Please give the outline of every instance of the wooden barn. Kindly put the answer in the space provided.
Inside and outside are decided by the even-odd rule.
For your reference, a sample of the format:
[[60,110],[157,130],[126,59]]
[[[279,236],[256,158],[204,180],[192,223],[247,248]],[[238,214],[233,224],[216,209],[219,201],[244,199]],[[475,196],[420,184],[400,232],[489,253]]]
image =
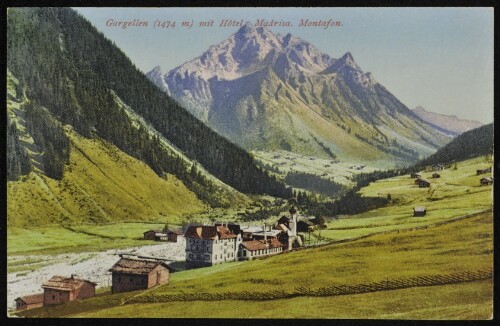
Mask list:
[[95,296],[95,291],[96,283],[87,280],[75,278],[73,274],[71,277],[54,276],[47,282],[43,283],[42,287],[44,291],[43,305],[55,305],[65,303],[79,299],[83,299],[93,297]]
[[419,178],[422,176],[420,174],[416,173],[412,173],[411,176],[411,178]]
[[168,284],[169,280],[169,275],[173,270],[165,261],[153,259],[122,258],[109,270],[112,274],[112,293],[131,291],[151,288],[151,287],[163,284]]
[[425,216],[426,214],[426,207],[422,206],[418,206],[413,208],[413,215],[414,217]]
[[143,233],[145,241],[146,240],[155,240],[155,234],[162,231],[157,230],[149,230]]
[[44,300],[44,296],[45,295],[42,293],[31,295],[15,298],[16,305],[16,310],[24,310],[31,309],[44,306],[43,305]]
[[182,235],[182,233],[181,231],[173,230],[169,230],[167,233],[167,237],[169,242],[177,242],[177,239],[179,235]]
[[169,233],[158,230],[151,230],[144,232],[144,238],[145,240],[164,241],[169,241],[168,234]]
[[477,175],[488,173],[491,173],[491,167],[484,169],[480,169],[476,170]]
[[432,176],[432,178],[440,178],[440,174],[436,173],[435,172]]
[[493,177],[489,176],[491,177],[486,177],[481,179],[480,181],[480,185],[492,185],[494,180]]
[[418,184],[419,188],[423,188],[430,187],[430,182],[424,179],[419,178],[415,180],[415,183]]

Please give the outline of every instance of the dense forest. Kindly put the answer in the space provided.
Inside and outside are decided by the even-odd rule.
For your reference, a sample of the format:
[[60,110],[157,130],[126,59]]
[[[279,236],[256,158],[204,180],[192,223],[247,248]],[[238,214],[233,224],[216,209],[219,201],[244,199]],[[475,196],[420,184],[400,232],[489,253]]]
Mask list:
[[59,122],[44,108],[39,106],[35,102],[25,105],[26,121],[27,130],[32,136],[36,144],[39,146],[43,153],[44,172],[48,176],[55,179],[62,179],[64,171],[65,164],[69,163],[70,147],[69,139],[65,134]]
[[26,149],[22,146],[20,142],[18,130],[15,122],[11,121],[7,115],[6,159],[7,167],[7,180],[15,180],[19,178],[19,176],[24,175],[30,172],[32,168]]
[[116,46],[73,10],[68,8],[11,8],[8,13],[7,45],[9,49],[7,59],[8,68],[26,88],[26,96],[40,107],[46,107],[50,114],[46,115],[34,107],[32,114],[41,114],[44,123],[30,125],[34,134],[44,133],[43,128],[52,128],[51,138],[43,139],[44,148],[50,149],[52,143],[52,152],[48,154],[53,162],[52,176],[58,179],[61,175],[61,164],[67,161],[67,152],[64,141],[49,117],[54,117],[63,125],[68,124],[85,137],[100,137],[114,144],[126,153],[146,162],[160,175],[166,172],[175,174],[200,196],[210,198],[210,184],[195,167],[186,166],[183,160],[164,148],[157,137],[152,136],[143,128],[134,128],[130,119],[117,102],[116,96],[189,157],[197,162],[222,181],[245,193],[267,194],[287,198],[291,197],[291,190],[257,166],[250,155],[208,128],[149,81]]
[[343,185],[330,180],[325,179],[313,174],[297,172],[289,172],[286,176],[284,180],[287,184],[297,188],[301,188],[311,190],[317,193],[329,196],[335,196],[339,194],[339,192],[346,188]]

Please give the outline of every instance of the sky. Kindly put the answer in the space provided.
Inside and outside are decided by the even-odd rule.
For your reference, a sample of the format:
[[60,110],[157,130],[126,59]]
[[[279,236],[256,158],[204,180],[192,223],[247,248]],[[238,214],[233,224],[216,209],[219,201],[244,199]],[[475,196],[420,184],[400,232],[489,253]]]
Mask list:
[[[290,33],[311,43],[320,50],[335,59],[350,51],[357,64],[366,72],[371,72],[376,81],[383,85],[409,108],[414,108],[419,105],[430,111],[488,123],[493,121],[493,69],[494,29],[493,8],[74,8],[115,44],[145,73],[159,65],[164,73],[202,54],[210,46],[223,41],[238,30],[238,26],[220,27],[221,20],[249,21],[254,24],[259,19],[280,22],[291,22],[291,27],[268,27],[272,31],[283,35]],[[341,26],[325,27],[299,27],[301,20],[340,22]],[[147,26],[131,26],[124,28],[111,25],[134,20],[147,22]],[[209,22],[213,20],[213,26],[200,27],[199,22]],[[164,22],[163,27],[157,26],[156,21]],[[191,27],[181,25],[186,21]],[[166,21],[171,21],[168,29]]]

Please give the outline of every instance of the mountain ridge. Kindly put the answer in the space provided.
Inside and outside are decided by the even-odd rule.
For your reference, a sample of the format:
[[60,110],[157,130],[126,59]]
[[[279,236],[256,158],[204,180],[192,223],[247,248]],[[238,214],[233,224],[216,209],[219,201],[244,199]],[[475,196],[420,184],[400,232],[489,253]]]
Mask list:
[[449,134],[453,136],[457,136],[465,132],[479,127],[483,125],[481,122],[474,120],[461,119],[454,115],[447,115],[434,112],[428,111],[421,106],[416,106],[412,111],[423,120],[433,125],[439,130]]
[[[7,20],[9,44],[7,56],[8,78],[10,101],[8,105],[9,116],[17,120],[16,112],[26,113],[28,122],[27,129],[38,147],[43,158],[43,170],[35,171],[55,180],[64,180],[67,167],[71,164],[70,153],[72,148],[66,130],[68,126],[85,139],[95,139],[110,143],[125,154],[148,165],[161,178],[166,175],[173,175],[205,204],[214,207],[225,207],[246,198],[244,194],[266,194],[287,198],[291,196],[291,190],[278,180],[256,166],[252,156],[240,148],[208,128],[149,81],[116,46],[79,14],[70,8],[33,8],[9,9]],[[9,126],[9,154],[8,177],[14,182],[23,182],[23,177],[32,171],[33,166],[24,167],[19,163],[29,163],[29,157],[25,156],[27,144],[20,139],[19,126],[12,122]],[[97,182],[94,187],[106,187]],[[28,100],[22,103],[22,95]]]
[[[350,52],[337,59],[323,53],[312,44],[290,34],[283,36],[273,33],[266,28],[246,24],[225,40],[208,48],[203,54],[167,72],[162,79],[158,79],[158,70],[149,72],[147,77],[183,105],[199,119],[222,135],[248,150],[287,150],[309,155],[328,156],[328,150],[343,160],[364,160],[363,155],[349,148],[359,148],[372,162],[384,162],[389,165],[415,162],[420,157],[427,156],[449,141],[449,137],[441,134],[419,118],[384,87],[376,81],[371,73],[366,73],[358,66]],[[319,146],[315,139],[320,141],[324,146]]]

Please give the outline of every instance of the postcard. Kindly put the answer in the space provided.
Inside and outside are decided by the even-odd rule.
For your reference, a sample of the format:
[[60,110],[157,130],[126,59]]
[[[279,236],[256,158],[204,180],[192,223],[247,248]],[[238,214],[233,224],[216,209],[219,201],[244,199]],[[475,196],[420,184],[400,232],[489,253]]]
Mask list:
[[9,7],[7,13],[7,316],[11,318],[191,318],[487,320],[493,318],[493,8],[481,7],[414,8],[312,7],[267,8]]

